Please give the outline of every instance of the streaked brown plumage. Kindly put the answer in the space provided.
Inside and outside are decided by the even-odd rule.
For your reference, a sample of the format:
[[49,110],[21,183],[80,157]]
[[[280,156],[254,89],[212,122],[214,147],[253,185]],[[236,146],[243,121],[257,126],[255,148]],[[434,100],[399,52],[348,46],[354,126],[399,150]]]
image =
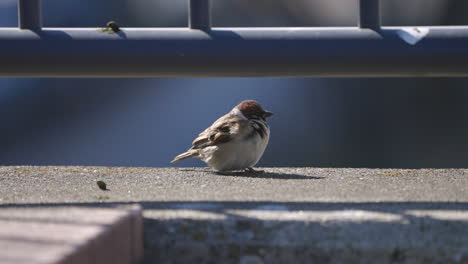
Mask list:
[[265,119],[273,114],[264,110],[258,102],[251,100],[245,100],[232,109],[231,111],[217,120],[209,127],[202,132],[198,136],[192,143],[192,147],[187,151],[175,157],[172,163],[188,158],[192,157],[201,159],[211,167],[218,171],[224,171],[245,169],[253,167],[258,161],[262,155],[268,143],[270,131]]

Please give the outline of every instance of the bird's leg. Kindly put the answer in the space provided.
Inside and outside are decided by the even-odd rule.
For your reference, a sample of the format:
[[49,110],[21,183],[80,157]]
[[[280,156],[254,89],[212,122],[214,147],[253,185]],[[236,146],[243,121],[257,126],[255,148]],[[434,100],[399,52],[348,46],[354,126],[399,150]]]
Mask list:
[[251,167],[247,167],[249,168],[245,168],[245,172],[254,173],[264,173],[264,170],[256,170]]

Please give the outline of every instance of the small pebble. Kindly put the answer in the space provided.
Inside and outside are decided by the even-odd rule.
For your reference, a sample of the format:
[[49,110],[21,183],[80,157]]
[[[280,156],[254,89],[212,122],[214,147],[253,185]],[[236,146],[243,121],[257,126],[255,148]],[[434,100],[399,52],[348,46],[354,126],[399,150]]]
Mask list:
[[103,181],[98,181],[96,182],[98,186],[101,190],[107,190],[107,187],[105,182]]

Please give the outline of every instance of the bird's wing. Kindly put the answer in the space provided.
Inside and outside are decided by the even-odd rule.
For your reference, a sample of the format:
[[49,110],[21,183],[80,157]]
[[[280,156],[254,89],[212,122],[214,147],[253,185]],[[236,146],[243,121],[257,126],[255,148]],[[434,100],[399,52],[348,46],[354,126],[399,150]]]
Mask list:
[[201,133],[199,135],[192,143],[192,149],[198,149],[203,148],[208,146],[212,146],[228,142],[237,137],[241,135],[243,130],[246,130],[240,128],[245,126],[247,121],[246,120],[242,120],[237,117],[227,114],[216,121],[208,128]]

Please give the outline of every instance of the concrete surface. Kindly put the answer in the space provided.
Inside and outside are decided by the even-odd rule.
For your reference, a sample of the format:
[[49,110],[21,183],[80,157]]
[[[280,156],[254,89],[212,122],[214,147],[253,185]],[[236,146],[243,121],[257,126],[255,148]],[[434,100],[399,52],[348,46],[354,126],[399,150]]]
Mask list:
[[71,207],[62,206],[56,207],[33,207],[16,206],[0,208],[0,264],[18,264],[22,263],[35,264],[70,263],[85,263],[94,264],[111,263],[128,264],[135,263],[143,256],[143,240],[141,208],[137,206],[126,206],[118,208],[105,208]]
[[[115,168],[93,167],[0,167],[0,211],[20,205],[37,208],[67,205],[101,207],[111,207],[117,204],[139,203],[143,207],[145,240],[145,263],[428,263],[468,263],[468,169],[415,170],[296,168],[264,168],[265,174],[253,174],[236,172],[222,175],[214,173],[205,168]],[[106,182],[108,191],[100,190],[96,184],[97,179]]]

